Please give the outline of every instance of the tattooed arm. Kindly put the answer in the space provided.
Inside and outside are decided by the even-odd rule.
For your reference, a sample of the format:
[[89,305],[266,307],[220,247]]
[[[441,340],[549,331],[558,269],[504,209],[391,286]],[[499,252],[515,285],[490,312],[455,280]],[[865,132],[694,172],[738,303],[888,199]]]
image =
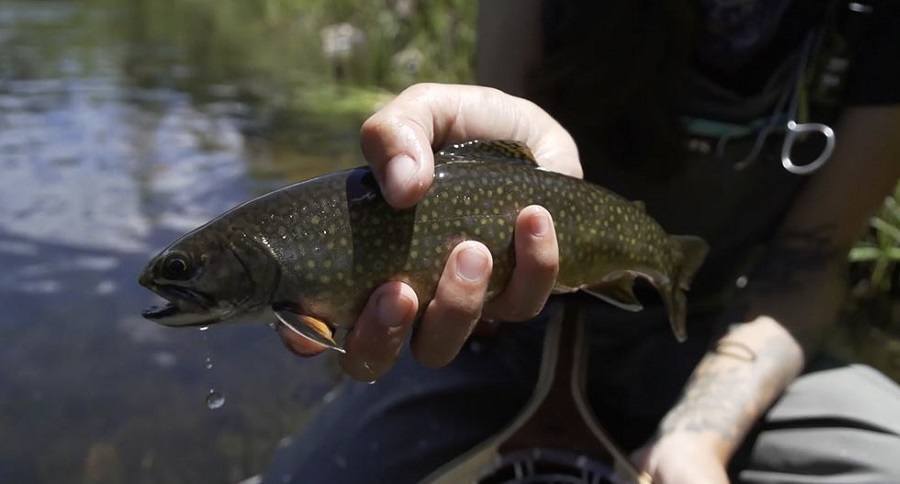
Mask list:
[[869,215],[877,208],[900,176],[900,106],[849,108],[836,129],[839,141],[833,158],[805,187],[790,211],[763,264],[748,284],[749,304],[743,321],[737,321],[700,363],[686,386],[683,396],[662,421],[657,438],[642,451],[639,458],[641,467],[652,476],[655,483],[676,483],[728,482],[724,467],[749,430],[787,386],[802,370],[805,360],[835,319],[844,291],[840,275],[847,250],[861,232]]

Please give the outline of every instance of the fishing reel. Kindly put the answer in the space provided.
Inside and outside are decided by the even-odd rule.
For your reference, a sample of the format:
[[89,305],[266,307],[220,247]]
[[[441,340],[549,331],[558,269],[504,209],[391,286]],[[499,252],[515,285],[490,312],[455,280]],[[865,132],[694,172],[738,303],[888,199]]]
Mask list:
[[611,466],[581,453],[564,450],[541,448],[533,448],[500,456],[495,465],[485,470],[484,474],[474,481],[479,484],[622,484],[627,481],[622,480]]

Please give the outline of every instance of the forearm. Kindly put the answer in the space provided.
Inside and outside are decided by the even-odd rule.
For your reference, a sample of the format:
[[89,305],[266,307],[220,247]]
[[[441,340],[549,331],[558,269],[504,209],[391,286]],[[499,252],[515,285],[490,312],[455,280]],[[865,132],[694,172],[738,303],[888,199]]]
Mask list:
[[778,322],[767,316],[761,316],[752,321],[735,327],[704,358],[694,372],[679,403],[667,414],[660,427],[660,438],[674,438],[707,445],[723,462],[727,462],[756,420],[800,371],[803,365],[803,356],[799,345]]
[[680,400],[666,416],[660,426],[660,438],[670,438],[708,446],[724,464],[742,442],[747,433],[789,384],[803,369],[806,356],[814,347],[810,337],[797,338],[814,332],[823,333],[835,322],[844,291],[844,284],[839,276],[841,264],[826,263],[804,273],[803,284],[790,287],[780,286],[782,290],[763,293],[752,301],[746,313],[746,322],[732,325],[728,332],[712,347],[693,373]]

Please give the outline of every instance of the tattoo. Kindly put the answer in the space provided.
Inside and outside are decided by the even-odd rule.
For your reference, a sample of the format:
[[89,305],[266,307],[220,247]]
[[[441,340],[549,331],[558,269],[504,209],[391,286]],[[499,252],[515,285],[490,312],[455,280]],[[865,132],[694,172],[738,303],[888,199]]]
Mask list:
[[734,366],[721,370],[702,366],[697,369],[689,382],[685,393],[678,405],[670,411],[662,423],[661,432],[665,434],[680,431],[699,432],[714,431],[728,441],[737,438],[737,429],[735,415],[740,415],[743,411],[744,403],[750,396],[746,383],[747,377],[745,370]]
[[715,350],[703,360],[687,383],[685,392],[679,402],[667,415],[660,426],[660,433],[665,434],[676,432],[714,432],[725,440],[737,443],[771,401],[787,384],[793,376],[790,361],[792,354],[789,342],[782,336],[768,338],[758,352],[753,352],[746,344],[727,345],[732,348],[742,347],[753,357],[749,360],[746,354],[739,358],[729,352],[724,354]]
[[754,290],[762,293],[777,292],[793,288],[802,287],[808,275],[826,268],[835,260],[839,253],[832,239],[834,225],[821,225],[811,228],[785,232],[776,237],[772,242],[759,266],[754,271],[749,280]]

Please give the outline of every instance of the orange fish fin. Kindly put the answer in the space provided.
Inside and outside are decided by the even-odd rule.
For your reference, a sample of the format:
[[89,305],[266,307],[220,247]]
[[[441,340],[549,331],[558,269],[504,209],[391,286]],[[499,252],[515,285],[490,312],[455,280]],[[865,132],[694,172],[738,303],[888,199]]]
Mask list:
[[574,292],[580,290],[575,287],[571,287],[558,284],[552,289],[552,295],[566,294]]
[[454,144],[439,150],[435,155],[435,164],[451,162],[473,162],[494,161],[520,163],[535,167],[538,165],[530,149],[524,143],[510,140],[473,140],[462,143]]
[[333,338],[333,333],[328,324],[318,319],[305,315],[299,314],[287,308],[273,308],[276,318],[290,330],[311,342],[326,348],[342,353],[347,353],[344,349],[337,344]]

